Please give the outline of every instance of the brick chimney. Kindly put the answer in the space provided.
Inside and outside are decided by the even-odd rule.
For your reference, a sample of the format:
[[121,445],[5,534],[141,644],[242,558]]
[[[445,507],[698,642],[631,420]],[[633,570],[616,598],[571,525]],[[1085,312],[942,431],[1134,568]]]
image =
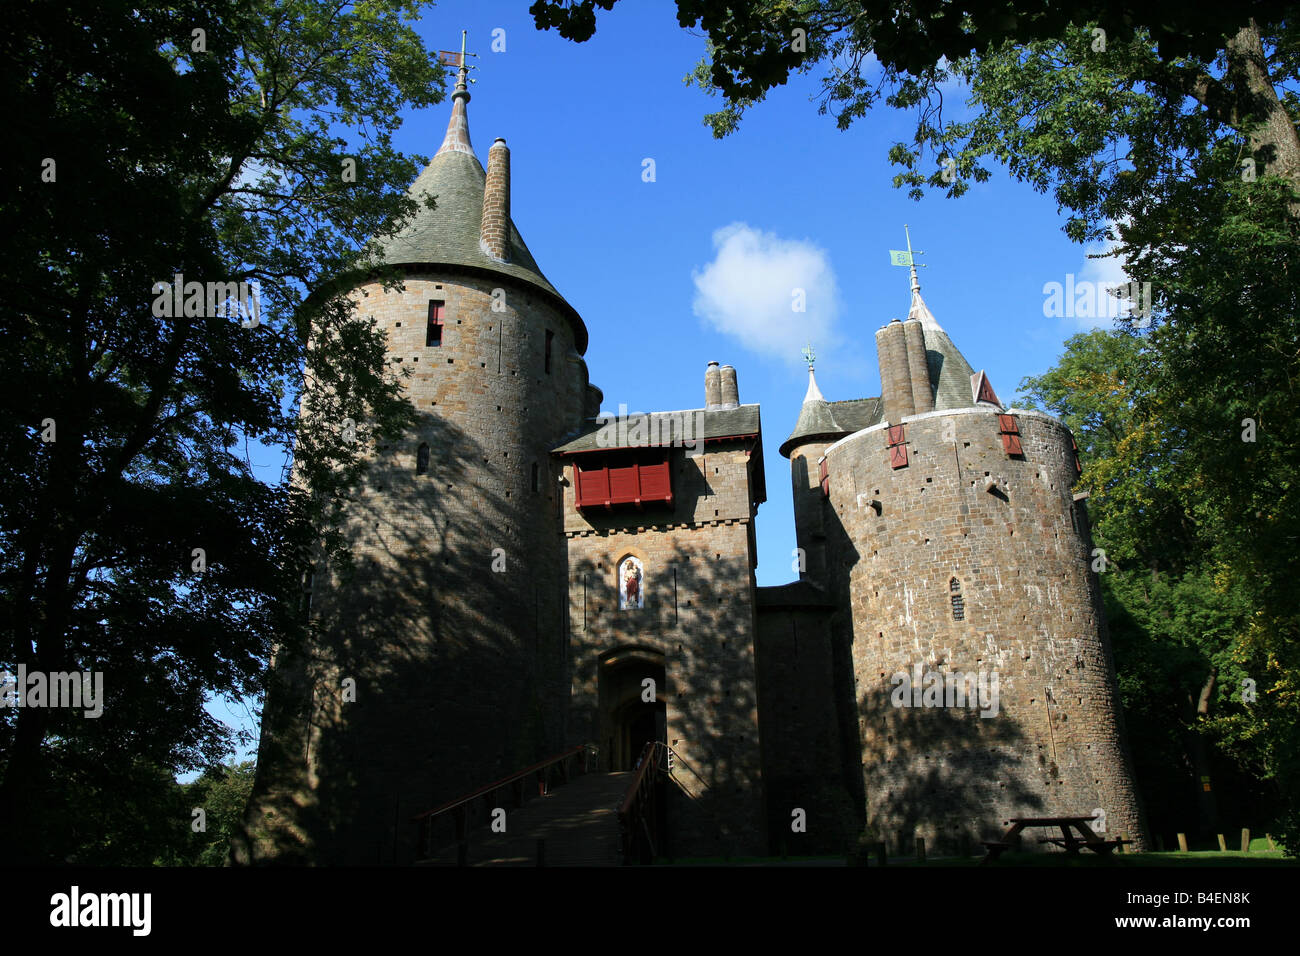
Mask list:
[[498,262],[509,261],[510,235],[510,194],[509,151],[503,138],[496,138],[490,149],[486,176],[481,223],[480,246],[487,255]]

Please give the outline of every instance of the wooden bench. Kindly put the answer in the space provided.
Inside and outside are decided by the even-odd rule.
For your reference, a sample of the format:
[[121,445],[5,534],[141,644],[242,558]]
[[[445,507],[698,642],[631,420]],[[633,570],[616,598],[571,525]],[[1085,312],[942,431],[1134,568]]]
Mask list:
[[1043,838],[1039,840],[1039,844],[1051,844],[1056,845],[1064,849],[1069,853],[1077,855],[1081,849],[1085,847],[1101,854],[1107,855],[1116,848],[1125,844],[1130,844],[1135,841],[1123,839],[1088,841],[1076,839],[1067,840],[1061,837],[1054,838]]

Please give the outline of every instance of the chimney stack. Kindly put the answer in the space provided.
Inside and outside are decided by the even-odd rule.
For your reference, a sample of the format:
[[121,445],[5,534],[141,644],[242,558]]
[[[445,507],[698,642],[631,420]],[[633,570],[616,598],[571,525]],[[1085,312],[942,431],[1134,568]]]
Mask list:
[[720,374],[720,408],[727,409],[739,407],[738,388],[735,368],[728,365],[721,367]]
[[916,415],[935,410],[928,368],[928,362],[924,340],[922,324],[919,320],[910,319],[903,323],[914,408]]
[[482,210],[480,246],[487,255],[498,262],[507,262],[509,258],[510,238],[510,189],[509,152],[504,139],[498,137],[490,147]]
[[715,361],[710,361],[706,369],[705,382],[706,410],[715,410],[721,405],[721,383],[719,363]]
[[908,360],[906,336],[902,322],[895,319],[876,333],[876,338],[882,390],[883,417],[886,422],[895,423],[915,413],[911,378]]

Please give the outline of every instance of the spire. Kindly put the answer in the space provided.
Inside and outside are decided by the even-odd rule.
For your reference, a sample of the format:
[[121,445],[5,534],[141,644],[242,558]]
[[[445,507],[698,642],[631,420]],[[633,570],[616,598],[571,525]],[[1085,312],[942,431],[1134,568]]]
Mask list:
[[803,401],[805,405],[811,402],[826,402],[815,380],[814,369],[815,353],[810,343],[801,351],[808,365],[809,377],[809,385]]
[[466,31],[462,31],[462,43],[460,52],[440,51],[441,62],[445,65],[458,66],[458,78],[453,95],[453,110],[443,142],[436,155],[451,152],[460,152],[473,156],[474,152],[470,140],[467,113],[467,104],[471,97],[468,91],[468,84],[474,81],[469,78],[470,67],[467,63],[466,56],[478,56],[465,53]]
[[919,250],[913,251],[910,240],[910,230],[905,223],[905,234],[907,238],[907,252],[896,251],[891,253],[895,265],[909,265],[911,285],[911,303],[907,319],[921,321],[924,331],[942,330],[922,297],[917,268],[926,265],[917,262],[915,257],[924,253]]
[[909,230],[905,224],[908,248],[906,252],[891,250],[891,264],[910,266],[911,290],[911,303],[907,321],[918,320],[921,324],[928,377],[933,389],[933,408],[937,410],[968,407],[973,404],[970,395],[970,381],[975,372],[930,311],[922,296],[917,270],[918,265],[925,266],[915,261],[915,257],[924,253],[911,247]]
[[[475,54],[442,51],[442,64],[459,68],[452,113],[443,146],[411,185],[406,195],[419,207],[397,231],[375,237],[379,260],[390,266],[447,268],[472,274],[511,277],[540,293],[567,317],[574,331],[574,343],[579,356],[586,351],[588,340],[586,327],[578,313],[545,278],[510,216],[508,193],[508,171],[504,141],[489,152],[489,167],[497,157],[492,191],[488,189],[488,175],[470,145],[466,109],[472,80],[467,59]],[[496,246],[483,248],[485,204],[488,215],[488,231]]]

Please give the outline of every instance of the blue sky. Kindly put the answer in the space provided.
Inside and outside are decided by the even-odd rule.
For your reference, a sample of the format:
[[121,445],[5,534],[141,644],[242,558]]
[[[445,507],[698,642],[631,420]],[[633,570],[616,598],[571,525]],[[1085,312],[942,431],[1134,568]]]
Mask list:
[[[909,309],[909,270],[890,265],[889,250],[905,248],[904,222],[921,251],[923,295],[938,320],[976,369],[984,368],[1003,402],[1011,401],[1023,376],[1040,374],[1055,364],[1069,335],[1109,320],[1045,317],[1045,283],[1124,281],[1118,263],[1087,259],[1090,250],[1066,240],[1056,202],[998,171],[955,201],[936,193],[916,202],[890,184],[896,171],[885,158],[893,142],[910,139],[914,118],[882,106],[844,131],[816,110],[816,76],[796,77],[748,113],[735,134],[717,141],[701,118],[722,104],[682,80],[704,53],[704,39],[678,27],[672,0],[627,0],[599,16],[596,36],[581,45],[535,30],[526,0],[450,0],[427,12],[417,26],[429,49],[459,50],[462,28],[477,59],[469,111],[471,138],[482,161],[494,137],[505,137],[511,150],[512,217],[545,275],[585,319],[591,335],[586,360],[608,410],[651,411],[702,407],[704,370],[710,359],[736,366],[742,403],[760,403],[769,499],[758,514],[759,585],[789,582],[794,535],[788,464],[776,451],[794,426],[808,378],[799,350],[810,338],[816,350],[818,383],[829,401],[879,395],[874,332]],[[395,146],[430,157],[441,143],[450,110],[450,96],[441,105],[407,114]],[[807,312],[792,311],[793,287],[806,288]],[[212,713],[232,724],[249,722],[216,702]],[[504,51],[493,52],[493,30],[503,30]],[[654,182],[643,180],[646,158],[654,161]],[[278,463],[263,470],[268,481],[279,478]]]

